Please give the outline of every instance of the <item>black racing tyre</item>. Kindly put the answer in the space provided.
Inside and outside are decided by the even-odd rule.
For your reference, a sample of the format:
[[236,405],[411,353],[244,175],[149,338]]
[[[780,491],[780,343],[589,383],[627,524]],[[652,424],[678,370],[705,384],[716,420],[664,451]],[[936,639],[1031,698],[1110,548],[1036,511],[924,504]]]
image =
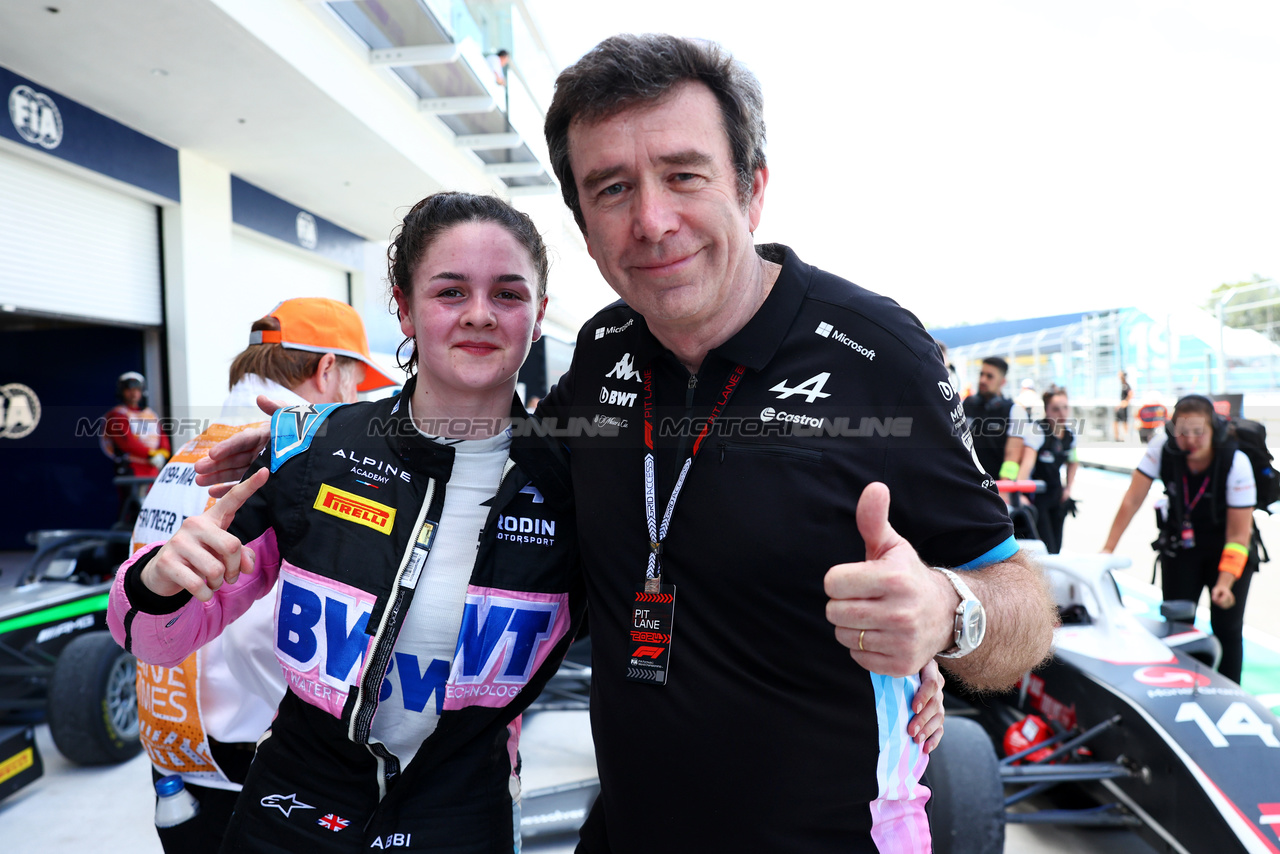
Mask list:
[[55,665],[49,688],[49,724],[55,745],[66,758],[80,765],[99,765],[120,763],[138,754],[141,750],[136,692],[136,659],[119,647],[108,632],[98,631],[81,635],[66,646]]
[[927,781],[932,790],[931,830],[935,854],[999,854],[1004,850],[1005,828],[1004,795],[998,762],[991,740],[980,725],[970,719],[948,716],[943,737],[927,766]]

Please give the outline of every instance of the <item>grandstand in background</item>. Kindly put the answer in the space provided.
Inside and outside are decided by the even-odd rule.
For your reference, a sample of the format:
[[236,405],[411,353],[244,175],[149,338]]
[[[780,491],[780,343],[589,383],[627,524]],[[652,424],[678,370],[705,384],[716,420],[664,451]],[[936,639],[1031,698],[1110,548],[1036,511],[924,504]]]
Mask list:
[[1016,395],[1022,380],[1030,377],[1041,392],[1053,384],[1067,388],[1078,416],[1086,419],[1086,437],[1103,438],[1110,429],[1107,416],[1120,399],[1118,372],[1123,369],[1134,392],[1133,407],[1154,399],[1170,405],[1183,394],[1243,395],[1243,415],[1268,422],[1271,435],[1280,435],[1280,346],[1275,326],[1253,329],[1230,327],[1230,308],[1214,313],[1192,306],[1159,307],[1143,306],[944,328],[929,329],[933,336],[947,345],[964,390],[974,390],[982,358],[996,354],[1010,363],[1005,394]]

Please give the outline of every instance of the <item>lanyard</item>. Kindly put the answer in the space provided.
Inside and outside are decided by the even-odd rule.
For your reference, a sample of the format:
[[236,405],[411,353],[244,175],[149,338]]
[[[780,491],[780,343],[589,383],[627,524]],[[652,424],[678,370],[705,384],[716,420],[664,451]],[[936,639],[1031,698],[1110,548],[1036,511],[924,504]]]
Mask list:
[[1184,517],[1184,525],[1188,519],[1190,515],[1204,494],[1210,478],[1207,472],[1196,496],[1188,504],[1187,495],[1189,490],[1188,483],[1185,473],[1182,478],[1184,488],[1183,495],[1183,501],[1185,510]]
[[647,367],[643,372],[644,396],[643,412],[646,452],[644,462],[645,509],[650,548],[646,573],[646,589],[651,585],[656,589],[661,577],[660,555],[676,502],[691,466],[699,451],[702,442],[736,390],[745,372],[745,366],[738,364],[731,373],[712,410],[702,427],[693,445],[691,453],[684,463],[669,498],[659,527],[657,519],[656,481],[653,436],[653,420],[654,400],[652,369]]

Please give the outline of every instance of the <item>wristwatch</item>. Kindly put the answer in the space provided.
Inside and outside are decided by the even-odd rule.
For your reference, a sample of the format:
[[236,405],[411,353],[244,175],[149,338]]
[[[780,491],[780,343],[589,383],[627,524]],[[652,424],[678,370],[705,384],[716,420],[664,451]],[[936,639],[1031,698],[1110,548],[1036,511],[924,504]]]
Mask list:
[[954,624],[954,641],[951,647],[936,655],[945,658],[960,658],[974,651],[981,643],[985,635],[986,625],[986,616],[984,606],[974,595],[966,583],[954,572],[948,569],[933,567],[947,578],[958,594],[961,600],[955,611]]

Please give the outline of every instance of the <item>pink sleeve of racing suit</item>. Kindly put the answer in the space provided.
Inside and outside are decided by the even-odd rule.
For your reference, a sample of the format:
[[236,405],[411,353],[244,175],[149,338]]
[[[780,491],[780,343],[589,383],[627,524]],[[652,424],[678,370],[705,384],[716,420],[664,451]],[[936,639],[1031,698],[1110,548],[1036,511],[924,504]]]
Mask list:
[[244,613],[257,600],[273,589],[279,572],[280,557],[274,529],[268,528],[261,536],[246,544],[255,554],[254,573],[240,576],[234,584],[225,584],[216,591],[210,601],[202,603],[191,595],[183,605],[168,613],[146,613],[130,600],[124,581],[132,566],[164,543],[158,542],[138,550],[118,571],[111,589],[107,616],[110,630],[116,642],[144,662],[165,667],[176,667],[192,652],[219,635],[225,627]]

